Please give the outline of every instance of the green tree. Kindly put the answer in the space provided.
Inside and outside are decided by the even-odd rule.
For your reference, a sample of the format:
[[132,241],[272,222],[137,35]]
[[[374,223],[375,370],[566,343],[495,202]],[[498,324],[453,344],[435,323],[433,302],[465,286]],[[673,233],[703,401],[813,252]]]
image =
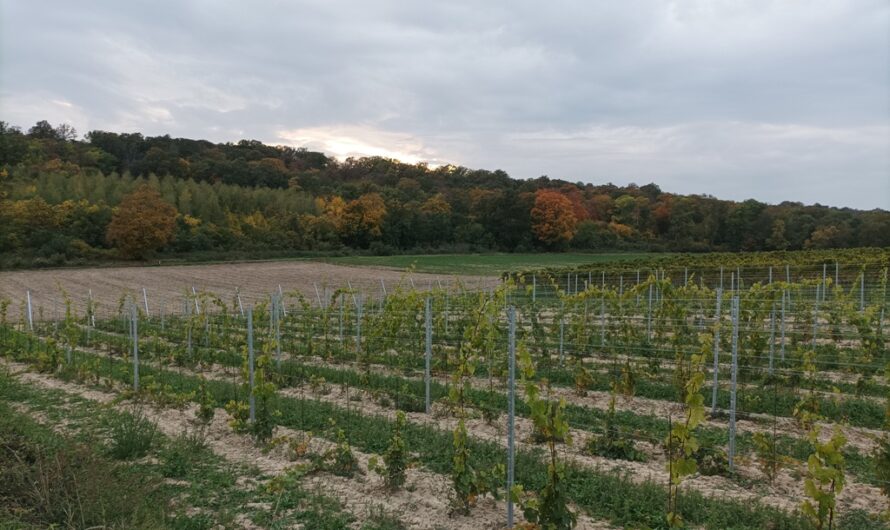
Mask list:
[[777,250],[784,250],[788,248],[789,243],[785,236],[785,221],[781,219],[776,219],[773,223],[770,237],[767,241],[767,246],[772,249]]

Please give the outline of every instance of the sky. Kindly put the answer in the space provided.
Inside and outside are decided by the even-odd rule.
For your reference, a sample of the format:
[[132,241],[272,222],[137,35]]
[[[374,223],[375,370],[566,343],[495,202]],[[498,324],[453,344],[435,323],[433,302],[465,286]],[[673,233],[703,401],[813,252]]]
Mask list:
[[890,3],[886,0],[606,0],[290,1],[157,0],[141,1],[0,0],[0,119],[26,129],[39,120],[71,124],[82,134],[94,129],[204,139],[221,142],[247,139],[319,150],[340,158],[373,155],[419,162],[504,170],[517,179],[547,176],[576,182],[658,184],[664,191],[713,195],[728,199],[890,209]]

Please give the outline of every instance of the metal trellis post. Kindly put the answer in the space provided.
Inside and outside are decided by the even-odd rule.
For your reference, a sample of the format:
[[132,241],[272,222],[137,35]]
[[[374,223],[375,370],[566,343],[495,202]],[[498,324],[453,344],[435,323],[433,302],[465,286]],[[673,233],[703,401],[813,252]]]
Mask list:
[[33,316],[32,301],[30,293],[30,289],[26,291],[27,301],[27,308],[28,316],[29,328],[32,333],[34,329],[33,320]]
[[515,307],[510,307],[508,311],[509,325],[509,376],[508,389],[509,393],[508,404],[508,414],[507,467],[507,528],[513,528],[513,504],[511,495],[514,479],[514,440],[515,436],[514,429],[515,397]]
[[247,315],[247,331],[248,353],[249,385],[249,421],[255,424],[256,414],[256,407],[254,391],[255,377],[254,352],[253,335],[253,319],[252,308],[248,308]]
[[781,360],[784,361],[785,359],[785,323],[786,301],[786,291],[783,289],[782,294],[781,310],[780,331],[781,336],[780,343],[780,352]]
[[775,302],[773,302],[772,309],[770,315],[770,338],[769,361],[769,374],[773,374],[774,368],[775,337],[776,311]]
[[425,392],[425,409],[428,415],[431,411],[431,406],[430,385],[431,381],[432,331],[431,299],[427,296],[425,303]]
[[139,392],[139,360],[138,337],[138,313],[134,307],[131,307],[131,313],[133,337],[133,387],[135,392]]

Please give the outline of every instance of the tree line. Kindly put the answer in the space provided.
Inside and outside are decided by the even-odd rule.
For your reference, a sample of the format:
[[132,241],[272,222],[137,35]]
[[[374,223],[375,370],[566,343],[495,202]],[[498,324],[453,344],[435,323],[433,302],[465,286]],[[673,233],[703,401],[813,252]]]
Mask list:
[[407,163],[380,157],[350,158],[342,162],[319,152],[246,140],[228,143],[92,130],[80,139],[73,127],[39,122],[25,132],[0,120],[0,266],[56,265],[109,259],[242,253],[252,256],[363,251],[375,253],[454,251],[618,250],[689,251],[791,250],[811,248],[890,247],[890,211],[868,211],[786,202],[774,206],[754,200],[735,202],[704,195],[681,195],[662,191],[657,185],[590,184],[549,178],[513,179],[506,172]]

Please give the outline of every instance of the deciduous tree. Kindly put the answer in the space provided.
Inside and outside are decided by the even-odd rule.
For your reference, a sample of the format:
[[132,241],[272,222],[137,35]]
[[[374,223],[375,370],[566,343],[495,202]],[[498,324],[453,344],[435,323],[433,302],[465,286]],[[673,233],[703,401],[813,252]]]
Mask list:
[[344,229],[348,239],[355,245],[365,247],[373,239],[378,239],[382,234],[382,225],[387,212],[386,206],[381,195],[377,193],[368,193],[348,203],[344,209],[345,221]]
[[141,186],[125,197],[113,214],[107,233],[107,238],[125,257],[142,258],[167,244],[173,237],[177,212],[176,208],[164,201],[156,190],[146,186]]
[[531,211],[534,233],[541,242],[550,247],[563,247],[572,239],[577,228],[578,221],[573,211],[573,206],[571,201],[559,192],[548,190],[539,190],[536,194],[534,206]]
[[785,231],[786,229],[784,220],[777,219],[772,223],[771,236],[767,239],[767,244],[771,249],[780,250],[785,250],[788,246],[788,242],[785,236]]

